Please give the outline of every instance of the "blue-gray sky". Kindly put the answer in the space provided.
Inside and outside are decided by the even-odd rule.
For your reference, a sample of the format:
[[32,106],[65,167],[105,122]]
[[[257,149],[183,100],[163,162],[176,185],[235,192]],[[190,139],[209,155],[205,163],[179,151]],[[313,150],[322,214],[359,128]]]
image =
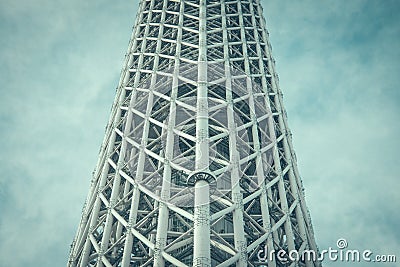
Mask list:
[[[83,203],[88,191],[91,173],[95,165],[114,95],[136,12],[137,1],[118,1],[0,0],[0,240],[0,266],[9,267],[31,266],[36,267],[65,266],[71,242],[77,228]],[[400,74],[400,1],[359,0],[295,1],[262,0],[289,119],[300,169],[319,247],[323,249],[336,246],[337,238],[346,238],[351,249],[370,249],[377,254],[400,254],[399,206],[400,144]],[[327,261],[324,266],[396,266],[388,263],[353,264],[335,263]]]

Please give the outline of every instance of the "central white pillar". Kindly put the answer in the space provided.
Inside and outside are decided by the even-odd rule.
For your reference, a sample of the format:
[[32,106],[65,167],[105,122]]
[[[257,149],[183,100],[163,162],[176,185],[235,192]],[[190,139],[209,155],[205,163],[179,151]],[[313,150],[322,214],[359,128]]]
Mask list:
[[207,66],[207,47],[206,38],[207,34],[206,23],[206,0],[200,0],[199,11],[199,47],[198,70],[198,83],[197,94],[196,117],[196,145],[195,172],[188,178],[188,186],[193,185],[195,190],[194,213],[194,243],[193,266],[200,267],[204,267],[211,266],[210,245],[210,207],[209,203],[210,199],[209,184],[213,180],[213,176],[208,172],[209,160],[208,108]]
[[194,255],[193,266],[211,266],[210,249],[210,231],[209,200],[209,182],[204,180],[200,180],[195,183],[195,199],[194,222]]

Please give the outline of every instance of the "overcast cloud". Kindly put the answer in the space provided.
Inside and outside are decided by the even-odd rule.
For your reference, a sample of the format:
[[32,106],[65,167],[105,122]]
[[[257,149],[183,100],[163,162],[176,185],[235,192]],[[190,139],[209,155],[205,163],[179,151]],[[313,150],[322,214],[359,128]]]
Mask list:
[[[90,175],[95,165],[114,95],[136,12],[137,1],[118,1],[0,0],[0,130],[0,267],[29,267],[66,266],[70,246],[79,222],[80,213],[89,188]],[[300,169],[319,247],[323,249],[336,246],[337,238],[346,238],[351,249],[370,249],[376,254],[396,254],[399,261],[400,241],[399,216],[400,132],[400,52],[400,1],[357,0],[295,1],[262,0],[289,119]],[[335,263],[326,261],[324,266],[366,266],[366,263]],[[395,264],[371,263],[367,266],[395,267]]]

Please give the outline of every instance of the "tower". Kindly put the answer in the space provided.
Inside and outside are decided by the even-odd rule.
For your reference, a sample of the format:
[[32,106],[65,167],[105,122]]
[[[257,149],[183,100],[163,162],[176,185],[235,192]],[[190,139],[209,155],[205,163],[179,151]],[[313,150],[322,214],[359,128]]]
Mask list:
[[[72,245],[68,266],[269,266],[321,266],[318,262],[302,259],[294,262],[277,256],[271,251],[317,251],[310,219],[305,202],[279,86],[261,7],[258,0],[141,0],[133,32],[106,132],[77,234]],[[265,254],[272,255],[272,259],[265,259]]]

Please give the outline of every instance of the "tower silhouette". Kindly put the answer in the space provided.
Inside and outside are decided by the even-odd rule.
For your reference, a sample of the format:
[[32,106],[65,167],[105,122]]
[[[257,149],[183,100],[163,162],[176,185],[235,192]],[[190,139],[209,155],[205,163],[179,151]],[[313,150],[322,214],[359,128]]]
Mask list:
[[132,36],[104,138],[77,234],[72,244],[68,266],[274,266],[321,266],[318,262],[300,258],[297,262],[279,257],[272,251],[317,251],[310,217],[307,209],[282,99],[267,32],[259,0],[141,0]]

